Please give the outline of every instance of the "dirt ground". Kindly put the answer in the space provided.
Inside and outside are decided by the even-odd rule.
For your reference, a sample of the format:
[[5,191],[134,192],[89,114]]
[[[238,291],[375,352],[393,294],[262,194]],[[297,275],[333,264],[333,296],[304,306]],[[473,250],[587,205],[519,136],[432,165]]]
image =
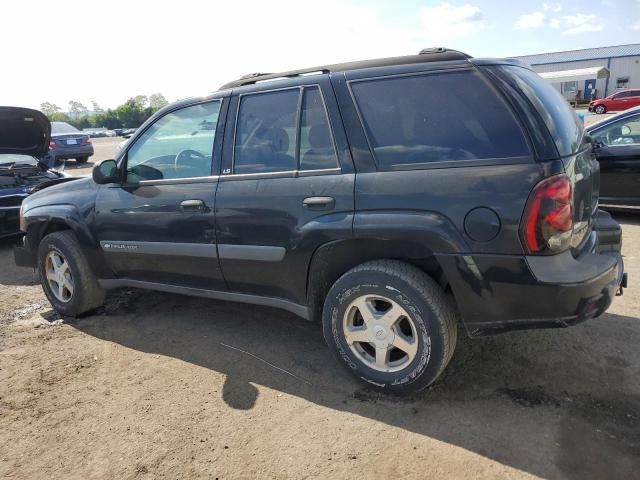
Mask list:
[[443,379],[415,398],[399,399],[379,395],[356,383],[333,359],[324,344],[319,326],[272,309],[126,289],[112,294],[104,308],[84,319],[63,321],[50,308],[32,271],[13,266],[10,240],[0,243],[0,478],[223,478],[516,478],[538,477],[579,479],[640,478],[640,290],[636,284],[640,276],[640,221],[639,216],[618,214],[624,229],[624,253],[631,286],[603,317],[569,329],[523,332],[475,340],[463,339]]
[[[14,267],[10,240],[0,241],[0,402],[0,478],[278,478],[520,478],[537,477],[579,479],[640,478],[640,291],[635,281],[640,278],[640,215],[616,214],[624,229],[624,255],[631,286],[603,317],[569,329],[523,332],[475,340],[462,339],[448,371],[432,388],[413,398],[401,399],[382,396],[356,383],[335,361],[324,344],[320,328],[279,310],[133,290],[112,293],[105,307],[84,319],[63,321],[50,308],[32,270]],[[65,168],[72,175],[90,175],[91,165],[111,156],[120,139],[95,139],[91,163],[78,170],[71,160]]]

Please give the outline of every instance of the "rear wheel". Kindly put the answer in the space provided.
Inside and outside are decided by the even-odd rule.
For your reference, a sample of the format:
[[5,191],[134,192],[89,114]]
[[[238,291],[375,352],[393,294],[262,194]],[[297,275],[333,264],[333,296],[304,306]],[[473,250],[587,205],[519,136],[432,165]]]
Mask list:
[[602,114],[606,113],[607,110],[605,106],[603,105],[598,105],[594,108],[594,112],[597,114]]
[[81,251],[75,236],[69,231],[58,231],[45,236],[40,243],[38,254],[39,276],[45,294],[55,310],[64,316],[77,316],[87,312],[101,305],[105,298],[105,292],[98,284],[96,279]]
[[75,159],[77,164],[83,164],[87,163],[88,159],[88,157],[84,156],[86,157],[79,157]]
[[330,290],[325,301],[323,313],[323,330],[326,341],[343,364],[362,381],[375,388],[394,393],[409,393],[426,387],[435,381],[450,361],[457,341],[457,321],[456,310],[442,288],[423,272],[414,266],[398,261],[382,260],[368,262],[352,269],[340,278]]

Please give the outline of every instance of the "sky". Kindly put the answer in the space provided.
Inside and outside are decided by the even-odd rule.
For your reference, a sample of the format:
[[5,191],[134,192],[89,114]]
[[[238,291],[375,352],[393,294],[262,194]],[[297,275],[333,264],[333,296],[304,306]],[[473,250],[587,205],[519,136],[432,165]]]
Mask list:
[[0,78],[0,104],[38,108],[42,102],[53,102],[68,111],[68,101],[77,100],[90,107],[93,100],[102,108],[114,108],[134,95],[161,92],[169,101],[208,94],[224,83],[251,72],[273,72],[360,59],[413,54],[426,47],[443,46],[460,50],[477,57],[500,57],[640,42],[640,0],[617,0],[563,1],[546,3],[497,0],[440,1],[284,0],[239,0],[219,2],[211,0],[110,0],[102,2],[87,2],[83,0],[5,0],[0,8],[0,48],[2,63]]

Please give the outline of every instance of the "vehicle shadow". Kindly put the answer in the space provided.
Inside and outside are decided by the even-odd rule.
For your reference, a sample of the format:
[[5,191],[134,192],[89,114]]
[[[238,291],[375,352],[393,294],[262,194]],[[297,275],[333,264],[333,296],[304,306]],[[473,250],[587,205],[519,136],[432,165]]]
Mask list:
[[259,386],[265,386],[338,411],[348,412],[457,446],[518,469],[547,478],[633,478],[640,464],[640,385],[636,373],[640,362],[636,346],[640,341],[640,324],[637,318],[609,314],[571,329],[522,332],[472,340],[467,339],[463,331],[454,359],[442,378],[427,390],[407,399],[387,396],[360,384],[332,357],[323,340],[320,327],[277,310],[131,289],[114,292],[106,305],[94,315],[70,322],[71,326],[87,334],[143,352],[173,357],[227,375],[221,396],[230,408],[246,410],[253,408],[259,395]]

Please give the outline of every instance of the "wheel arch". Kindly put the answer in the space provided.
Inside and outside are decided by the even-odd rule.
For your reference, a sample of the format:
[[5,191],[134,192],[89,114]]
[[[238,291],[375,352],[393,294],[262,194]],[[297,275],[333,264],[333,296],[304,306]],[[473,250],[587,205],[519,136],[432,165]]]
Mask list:
[[330,288],[344,273],[361,264],[371,260],[394,260],[403,261],[417,267],[431,277],[446,291],[450,291],[449,281],[434,252],[423,245],[409,240],[397,240],[374,238],[355,238],[353,239],[331,242],[323,245],[314,252],[308,269],[307,280],[307,300],[311,319],[315,321],[320,319],[325,298]]
[[32,255],[37,256],[39,244],[46,235],[54,232],[67,230],[72,232],[78,241],[82,252],[87,259],[95,275],[100,277],[105,276],[110,277],[111,275],[101,252],[83,217],[75,205],[49,205],[32,208],[23,214],[23,222],[26,226],[26,242]]

